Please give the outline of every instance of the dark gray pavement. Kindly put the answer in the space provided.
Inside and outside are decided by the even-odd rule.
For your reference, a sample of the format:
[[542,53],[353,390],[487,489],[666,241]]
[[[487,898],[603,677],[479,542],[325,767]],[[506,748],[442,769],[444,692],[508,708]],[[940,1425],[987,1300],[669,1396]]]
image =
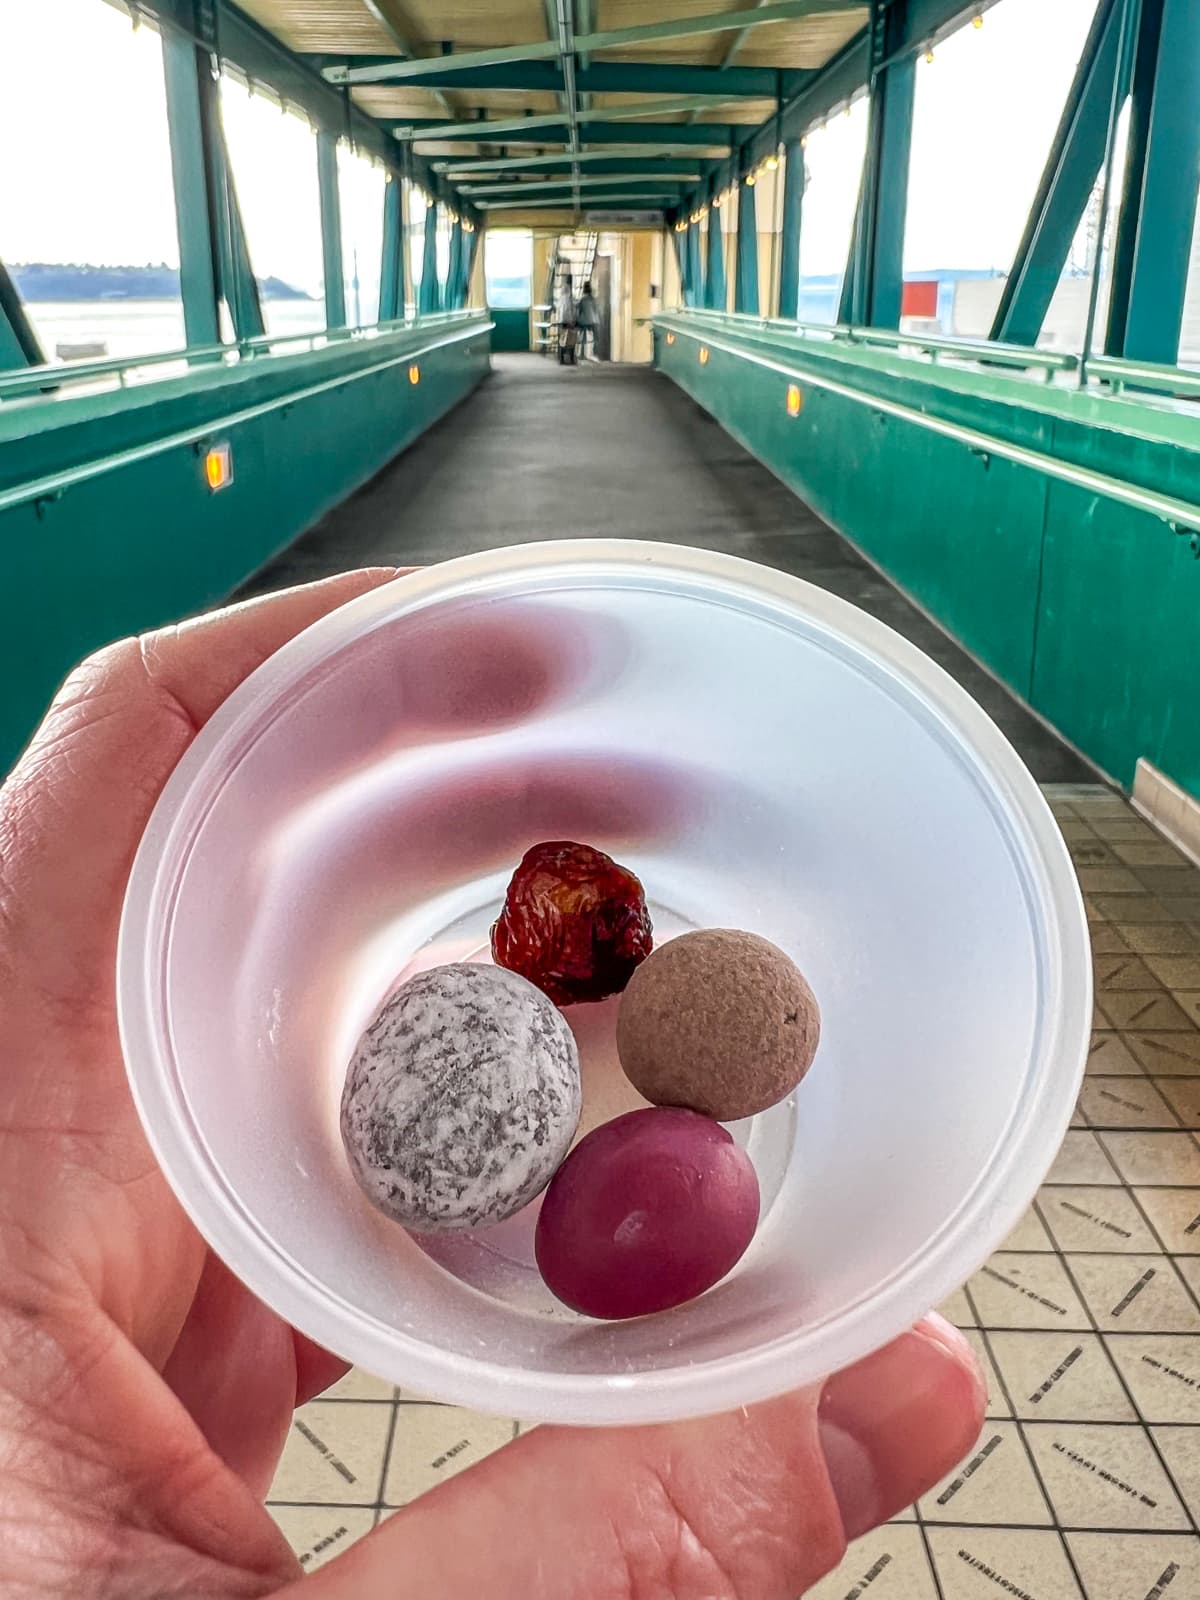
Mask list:
[[1095,781],[1094,771],[677,387],[646,367],[591,365],[567,370],[537,356],[498,356],[492,376],[461,406],[260,572],[242,592],[257,593],[364,564],[420,565],[483,548],[561,537],[617,536],[660,540],[721,550],[791,572],[859,605],[909,638],[951,672],[994,717],[1042,783]]

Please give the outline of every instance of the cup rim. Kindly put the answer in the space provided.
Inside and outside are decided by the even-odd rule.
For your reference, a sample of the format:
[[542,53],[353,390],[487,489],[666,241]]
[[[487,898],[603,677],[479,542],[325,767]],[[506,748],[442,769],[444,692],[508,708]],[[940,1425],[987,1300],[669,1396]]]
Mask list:
[[[713,551],[632,539],[572,539],[514,546],[453,558],[363,594],[311,625],[250,674],[200,730],[163,789],[137,851],[125,896],[117,952],[118,1019],[130,1088],[152,1151],[180,1203],[206,1241],[256,1295],[303,1334],[368,1370],[394,1376],[418,1394],[479,1410],[579,1424],[620,1425],[666,1421],[737,1408],[825,1378],[900,1335],[962,1285],[1016,1226],[1045,1177],[1068,1127],[1084,1070],[1090,1032],[1092,976],[1083,901],[1066,846],[1045,797],[1007,739],[965,689],[907,639],[854,605],[787,573]],[[947,727],[1006,820],[1031,893],[1030,916],[1041,945],[1042,1019],[1030,1054],[1022,1102],[971,1191],[928,1243],[866,1296],[821,1323],[802,1325],[748,1353],[662,1372],[546,1374],[454,1355],[385,1327],[329,1293],[272,1240],[225,1181],[174,1077],[164,963],[183,848],[245,744],[292,687],[328,657],[376,626],[470,589],[567,568],[580,578],[634,565],[724,586],[727,596],[766,603],[823,628],[903,684]]]

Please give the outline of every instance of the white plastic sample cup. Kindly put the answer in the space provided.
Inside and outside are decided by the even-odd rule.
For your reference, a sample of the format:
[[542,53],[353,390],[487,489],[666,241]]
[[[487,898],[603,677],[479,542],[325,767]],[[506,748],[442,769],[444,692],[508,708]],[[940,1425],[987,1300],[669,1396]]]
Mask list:
[[[133,1091],[152,1145],[176,1193],[214,1249],[266,1304],[328,1349],[427,1397],[524,1418],[595,1424],[643,1423],[734,1408],[824,1377],[892,1339],[959,1286],[1015,1226],[1047,1171],[1069,1122],[1087,1049],[1091,1007],[1088,933],[1070,859],[1041,793],[1003,736],[964,691],[917,649],[864,613],[795,578],[708,551],[610,540],[545,543],[456,559],[360,597],[310,628],[255,671],[202,730],[158,802],[130,879],[118,957],[121,1028]],[[524,849],[545,838],[575,839],[607,849],[645,883],[659,938],[700,925],[748,928],[778,943],[799,962],[823,1007],[822,1046],[793,1099],[736,1130],[755,1157],[764,1211],[756,1241],[730,1277],[693,1304],[618,1325],[586,1321],[551,1299],[532,1265],[531,1216],[428,1248],[373,1211],[355,1184],[338,1135],[338,1098],[354,1040],[400,974],[446,959],[486,958],[488,927]],[[606,1049],[612,1014],[577,1006],[591,1121],[627,1108],[630,1093]]]

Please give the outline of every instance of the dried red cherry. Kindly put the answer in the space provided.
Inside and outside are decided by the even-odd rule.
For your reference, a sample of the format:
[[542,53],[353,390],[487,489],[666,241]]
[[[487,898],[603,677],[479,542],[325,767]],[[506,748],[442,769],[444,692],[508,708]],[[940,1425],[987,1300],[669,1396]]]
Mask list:
[[558,1005],[600,1000],[624,990],[634,971],[652,949],[652,928],[640,880],[602,851],[577,843],[558,841],[538,844],[527,852],[509,884],[503,909],[490,935],[495,962],[533,982]]

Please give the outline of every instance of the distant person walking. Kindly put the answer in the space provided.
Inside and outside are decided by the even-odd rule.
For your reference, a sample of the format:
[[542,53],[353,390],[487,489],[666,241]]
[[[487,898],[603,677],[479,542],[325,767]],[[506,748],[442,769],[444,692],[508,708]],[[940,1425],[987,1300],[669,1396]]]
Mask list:
[[562,279],[555,311],[559,337],[558,356],[559,364],[576,364],[576,346],[578,337],[576,304],[574,299],[572,279],[565,273]]
[[589,340],[593,347],[593,354],[590,359],[596,360],[594,349],[597,331],[600,321],[599,312],[590,281],[584,283],[584,287],[576,313],[580,353],[582,359],[589,359],[587,354]]

